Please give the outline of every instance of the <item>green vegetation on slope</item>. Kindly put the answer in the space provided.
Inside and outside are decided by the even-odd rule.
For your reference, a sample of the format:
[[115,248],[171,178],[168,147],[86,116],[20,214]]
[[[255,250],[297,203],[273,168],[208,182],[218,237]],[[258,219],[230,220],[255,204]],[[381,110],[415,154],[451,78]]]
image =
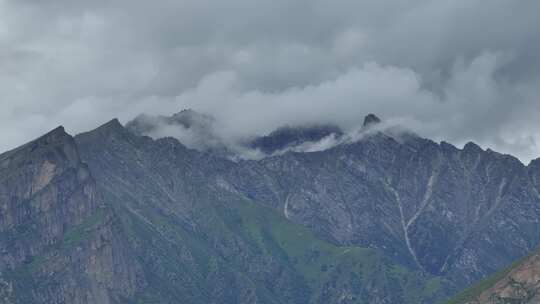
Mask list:
[[471,287],[462,292],[454,298],[445,304],[462,304],[468,301],[473,301],[485,291],[491,288],[501,280],[505,278],[512,270],[519,266],[525,261],[532,256],[536,254],[540,253],[540,249],[537,249],[528,255],[514,262],[509,266],[500,270],[488,277],[471,286]]
[[[175,303],[179,297],[186,303],[207,303],[218,297],[222,303],[239,303],[255,299],[260,303],[336,303],[345,299],[348,303],[371,303],[374,298],[387,302],[409,304],[432,303],[445,297],[447,293],[443,279],[436,277],[429,277],[414,269],[410,269],[387,258],[378,250],[349,246],[337,246],[321,239],[307,228],[291,222],[274,210],[249,200],[239,200],[237,196],[216,197],[202,190],[197,194],[198,203],[189,210],[193,225],[186,226],[179,215],[173,212],[164,212],[154,204],[139,201],[127,194],[109,193],[109,199],[124,223],[124,230],[143,268],[147,282],[146,287],[127,302],[135,304],[154,303]],[[239,295],[247,289],[254,294]]]
[[[92,233],[105,219],[105,215],[102,210],[98,210],[93,214],[84,219],[81,223],[65,232],[64,237],[57,242],[45,247],[40,255],[28,257],[23,265],[11,270],[5,271],[0,279],[4,278],[8,281],[13,283],[10,301],[14,303],[34,303],[33,294],[26,291],[31,290],[46,290],[57,284],[61,280],[64,275],[64,270],[56,272],[48,270],[44,275],[43,270],[44,267],[54,268],[50,265],[59,264],[67,263],[61,257],[70,257],[75,248],[91,237]],[[30,229],[14,229],[9,233],[13,234],[17,231],[24,234],[9,236],[15,238],[30,237]],[[35,234],[31,237],[36,238]]]
[[[423,300],[433,298],[442,290],[441,279],[437,277],[426,278],[418,272],[399,265],[384,257],[379,250],[348,246],[337,246],[322,240],[313,234],[309,229],[290,222],[274,210],[249,201],[235,201],[223,207],[230,229],[242,234],[255,242],[260,250],[269,255],[280,257],[284,263],[290,264],[306,281],[313,293],[315,302],[320,302],[324,290],[334,284],[348,289],[353,294],[361,294],[368,291],[363,285],[386,286],[394,289],[394,294],[402,295],[407,303],[422,303]],[[364,294],[365,298],[352,298],[359,303],[366,303],[368,295]]]

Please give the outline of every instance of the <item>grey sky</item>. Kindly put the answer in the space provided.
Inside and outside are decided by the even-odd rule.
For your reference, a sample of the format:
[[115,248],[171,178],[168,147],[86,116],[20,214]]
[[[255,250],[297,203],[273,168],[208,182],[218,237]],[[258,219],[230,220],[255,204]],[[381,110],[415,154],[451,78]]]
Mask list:
[[537,118],[540,110],[540,0],[455,0],[451,1],[405,0],[228,0],[89,1],[75,0],[0,0],[0,151],[15,147],[62,123],[72,133],[88,130],[113,117],[126,121],[140,113],[170,114],[188,106],[217,116],[221,132],[231,137],[265,133],[281,124],[332,122],[347,128],[355,127],[369,111],[404,124],[425,136],[458,144],[473,140],[485,147],[517,155],[525,162],[540,155],[540,125]]

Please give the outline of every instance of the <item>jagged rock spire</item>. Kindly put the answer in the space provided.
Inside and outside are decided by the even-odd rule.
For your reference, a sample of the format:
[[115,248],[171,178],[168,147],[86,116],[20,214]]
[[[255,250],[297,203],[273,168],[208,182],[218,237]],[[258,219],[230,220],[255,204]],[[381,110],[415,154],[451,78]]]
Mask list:
[[363,125],[364,127],[368,127],[374,125],[375,125],[381,122],[381,119],[374,114],[368,114],[364,119]]

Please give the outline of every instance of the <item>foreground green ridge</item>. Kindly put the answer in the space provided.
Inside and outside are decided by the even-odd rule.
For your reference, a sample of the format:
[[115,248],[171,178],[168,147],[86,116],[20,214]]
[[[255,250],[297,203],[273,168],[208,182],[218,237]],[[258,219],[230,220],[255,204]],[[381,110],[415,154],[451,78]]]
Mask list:
[[535,304],[540,302],[540,248],[530,254],[516,261],[509,266],[484,279],[462,292],[454,298],[445,304]]

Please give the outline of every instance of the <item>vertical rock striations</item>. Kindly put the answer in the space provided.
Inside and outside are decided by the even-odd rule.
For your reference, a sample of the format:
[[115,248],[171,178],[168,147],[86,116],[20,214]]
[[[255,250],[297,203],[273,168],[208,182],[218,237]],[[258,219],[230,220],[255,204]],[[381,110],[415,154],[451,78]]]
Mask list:
[[[0,303],[178,303],[179,299],[184,303],[372,303],[435,303],[471,283],[492,273],[540,245],[540,160],[525,166],[513,157],[482,149],[472,142],[459,149],[447,143],[437,143],[406,132],[388,132],[371,127],[381,122],[375,115],[369,115],[357,140],[350,139],[335,126],[285,128],[252,142],[254,146],[272,156],[257,160],[230,160],[212,149],[194,150],[169,137],[155,140],[133,131],[149,127],[141,124],[126,130],[116,119],[94,130],[71,138],[61,127],[37,140],[0,156]],[[285,147],[330,137],[343,139],[315,152],[295,152]],[[194,116],[192,112],[184,112],[175,123]],[[190,123],[181,128],[192,129]]]
[[[131,246],[143,265],[144,274],[149,284],[134,297],[152,303],[177,303],[177,298],[183,299],[185,303],[393,303],[423,303],[443,297],[445,293],[439,287],[441,279],[400,264],[379,250],[328,242],[308,229],[285,218],[280,199],[286,200],[286,193],[279,190],[274,173],[254,162],[236,163],[212,154],[188,149],[175,139],[169,138],[154,140],[134,135],[114,120],[97,129],[75,137],[84,161],[88,163],[98,182],[98,188],[115,207],[129,235]],[[256,187],[270,196],[258,196],[251,187],[241,188],[235,175],[243,172],[242,181],[253,177],[242,166],[253,166]]]
[[115,217],[96,189],[95,183],[86,165],[81,162],[74,140],[60,127],[40,138],[15,150],[0,155],[0,295],[6,303],[109,303],[133,293],[136,287],[136,276],[137,268],[125,247],[125,243],[120,237]]

